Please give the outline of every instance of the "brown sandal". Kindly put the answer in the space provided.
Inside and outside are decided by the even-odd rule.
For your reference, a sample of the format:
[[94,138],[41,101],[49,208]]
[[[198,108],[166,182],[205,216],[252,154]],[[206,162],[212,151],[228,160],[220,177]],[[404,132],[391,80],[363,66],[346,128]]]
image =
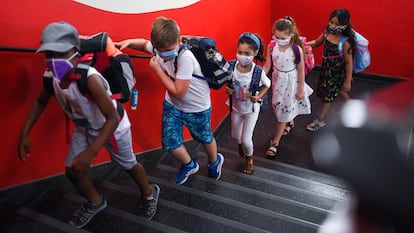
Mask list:
[[279,145],[270,141],[270,145],[266,153],[267,157],[267,158],[271,159],[275,159],[276,158],[277,150],[278,152],[278,147]]
[[241,158],[245,159],[246,157],[243,146],[242,144],[239,144],[238,149],[239,154]]
[[244,173],[249,175],[253,174],[254,170],[253,160],[253,156],[246,156],[243,172]]

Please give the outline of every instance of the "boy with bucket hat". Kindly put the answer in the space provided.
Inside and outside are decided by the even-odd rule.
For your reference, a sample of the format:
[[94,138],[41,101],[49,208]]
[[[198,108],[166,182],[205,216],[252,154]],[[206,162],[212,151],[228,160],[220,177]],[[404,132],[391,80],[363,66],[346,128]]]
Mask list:
[[130,122],[126,113],[121,104],[109,97],[111,93],[108,83],[95,68],[87,66],[87,73],[88,97],[79,92],[76,80],[78,77],[76,72],[81,64],[76,64],[79,56],[80,45],[78,32],[73,26],[63,21],[52,23],[46,26],[42,33],[40,46],[36,52],[45,54],[47,70],[44,75],[44,84],[40,93],[32,106],[20,135],[18,150],[18,155],[21,160],[25,161],[30,152],[28,135],[46,106],[50,98],[54,95],[69,118],[73,120],[75,125],[65,163],[66,175],[72,183],[87,200],[74,214],[68,222],[72,225],[79,228],[84,226],[98,213],[106,208],[107,202],[103,196],[96,191],[91,178],[87,174],[94,158],[102,147],[106,148],[113,160],[129,173],[140,189],[143,198],[144,214],[150,220],[156,213],[160,188],[155,184],[149,184],[144,167],[137,161],[132,149]]

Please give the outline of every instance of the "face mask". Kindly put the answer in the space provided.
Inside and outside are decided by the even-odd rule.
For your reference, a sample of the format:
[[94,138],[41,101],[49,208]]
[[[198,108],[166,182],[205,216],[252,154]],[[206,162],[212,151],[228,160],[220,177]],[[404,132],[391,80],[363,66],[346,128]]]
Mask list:
[[178,52],[177,49],[175,49],[168,51],[161,52],[156,49],[154,49],[159,56],[164,60],[166,61],[171,60],[178,56]]
[[45,62],[48,69],[54,74],[55,78],[61,81],[68,72],[73,68],[73,64],[69,61],[72,59],[77,55],[78,55],[78,52],[77,52],[67,59],[61,58],[56,58],[46,59]]
[[335,34],[342,33],[345,28],[344,27],[346,26],[342,26],[332,27],[332,26],[328,24],[327,29],[328,32],[332,34]]
[[254,58],[254,56],[248,56],[236,54],[237,59],[242,66],[246,66],[252,63],[252,62]]
[[277,42],[279,46],[285,46],[289,44],[291,39],[291,37],[289,37],[285,39],[276,39]]

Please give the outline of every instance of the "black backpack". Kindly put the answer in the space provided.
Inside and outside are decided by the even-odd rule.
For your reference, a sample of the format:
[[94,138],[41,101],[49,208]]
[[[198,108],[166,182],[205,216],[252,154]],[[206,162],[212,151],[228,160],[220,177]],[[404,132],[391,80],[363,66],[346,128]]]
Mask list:
[[[185,49],[189,49],[194,55],[201,67],[201,70],[204,76],[193,74],[194,77],[202,79],[208,81],[209,87],[216,90],[220,89],[223,85],[230,84],[232,77],[232,71],[229,64],[225,59],[216,46],[216,42],[213,38],[194,36],[182,36],[182,44],[179,49],[178,53],[179,57]],[[175,70],[177,67],[177,57],[174,62]]]

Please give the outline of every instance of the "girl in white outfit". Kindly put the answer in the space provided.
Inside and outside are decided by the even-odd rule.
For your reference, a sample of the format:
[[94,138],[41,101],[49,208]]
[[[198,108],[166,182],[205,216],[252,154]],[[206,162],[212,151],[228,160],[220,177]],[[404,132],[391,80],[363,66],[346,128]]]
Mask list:
[[[274,159],[276,156],[280,140],[287,124],[293,121],[296,116],[302,114],[311,114],[311,106],[309,98],[313,91],[305,82],[305,72],[304,63],[303,46],[298,34],[294,21],[291,17],[284,17],[275,22],[273,28],[273,34],[276,43],[269,43],[269,50],[264,68],[266,72],[270,70],[271,66],[273,67],[272,78],[273,93],[272,100],[272,106],[277,120],[275,132],[274,136],[266,153],[268,158]],[[296,56],[294,50],[294,46],[298,47],[300,58],[299,63],[295,63]]]
[[[253,133],[260,111],[260,100],[267,92],[270,86],[270,80],[266,75],[262,68],[254,63],[253,60],[264,61],[264,48],[259,36],[248,32],[240,34],[238,42],[237,61],[235,61],[232,84],[232,88],[226,87],[226,93],[231,95],[232,107],[231,119],[232,125],[232,137],[236,140],[239,145],[239,153],[241,157],[245,159],[245,163],[243,173],[249,174],[253,174]],[[256,89],[251,85],[253,81],[253,77],[259,79]]]

